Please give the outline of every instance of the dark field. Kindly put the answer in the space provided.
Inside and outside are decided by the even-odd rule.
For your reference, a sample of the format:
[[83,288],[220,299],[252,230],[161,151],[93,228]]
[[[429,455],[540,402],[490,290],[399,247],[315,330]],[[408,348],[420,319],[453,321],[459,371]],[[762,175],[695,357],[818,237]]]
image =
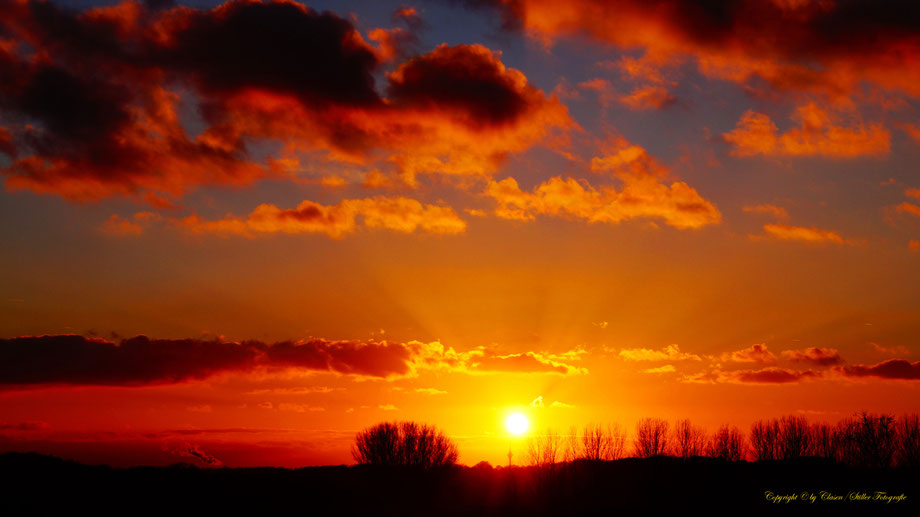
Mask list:
[[[359,466],[332,466],[295,469],[269,468],[199,468],[182,463],[169,467],[141,467],[125,469],[86,465],[37,454],[0,454],[0,474],[4,480],[0,515],[71,515],[78,511],[93,515],[165,515],[247,513],[255,515],[394,514],[498,514],[643,513],[652,510],[679,511],[694,508],[742,513],[760,509],[772,514],[857,512],[867,515],[916,512],[920,471],[917,467],[881,469],[855,468],[819,458],[752,462],[728,462],[711,458],[634,458],[605,462],[580,461],[548,467],[493,468],[485,466],[421,470]],[[768,491],[778,496],[795,496],[794,501],[768,500]],[[842,500],[822,500],[822,492]],[[883,492],[892,499],[879,498],[876,493]],[[816,496],[810,503],[807,494]]]

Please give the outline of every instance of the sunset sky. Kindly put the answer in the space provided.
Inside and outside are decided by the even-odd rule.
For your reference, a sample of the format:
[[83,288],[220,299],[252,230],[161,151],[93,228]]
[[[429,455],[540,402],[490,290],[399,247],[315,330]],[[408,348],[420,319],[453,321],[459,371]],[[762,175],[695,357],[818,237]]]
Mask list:
[[42,451],[90,463],[141,464],[307,465],[353,463],[349,450],[356,431],[388,419],[433,423],[456,440],[462,463],[506,463],[509,445],[522,460],[525,437],[510,437],[503,420],[514,410],[528,415],[532,432],[615,421],[631,431],[639,417],[686,418],[709,429],[791,414],[832,423],[862,410],[898,414],[920,410],[920,4],[911,0],[717,0],[474,0],[397,2],[191,1],[0,1],[0,451]]

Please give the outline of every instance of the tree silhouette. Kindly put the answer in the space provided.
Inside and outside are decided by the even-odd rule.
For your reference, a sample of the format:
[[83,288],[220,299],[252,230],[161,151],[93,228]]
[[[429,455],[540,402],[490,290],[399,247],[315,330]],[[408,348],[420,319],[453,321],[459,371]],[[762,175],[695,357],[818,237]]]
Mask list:
[[746,455],[746,450],[744,442],[744,437],[737,427],[726,425],[722,425],[714,434],[709,444],[707,451],[710,457],[720,458],[727,461],[741,461]]
[[693,425],[689,419],[678,421],[674,429],[673,444],[674,454],[679,457],[686,458],[703,455],[706,443],[706,432],[701,428]]
[[357,433],[351,453],[356,462],[360,464],[387,466],[407,466],[425,468],[443,467],[455,464],[458,457],[457,447],[446,435],[432,426],[413,422],[383,422]]
[[645,418],[637,423],[636,430],[635,451],[636,456],[642,458],[665,455],[668,450],[668,425],[667,421],[656,418]]

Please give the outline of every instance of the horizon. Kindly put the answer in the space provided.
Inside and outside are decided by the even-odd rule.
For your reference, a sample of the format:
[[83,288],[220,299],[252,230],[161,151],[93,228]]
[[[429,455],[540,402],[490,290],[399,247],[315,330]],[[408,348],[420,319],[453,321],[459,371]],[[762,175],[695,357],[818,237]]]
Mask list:
[[[348,464],[355,434],[382,421],[431,423],[456,442],[461,463],[502,465],[537,433],[618,422],[631,437],[640,418],[687,419],[710,432],[729,424],[747,434],[754,422],[791,415],[831,425],[862,412],[899,416],[920,412],[920,170],[920,6],[910,2],[778,0],[717,3],[574,0],[360,2],[269,0],[0,0],[0,395],[0,452],[30,451],[114,466],[216,461],[229,466],[302,466]],[[529,429],[516,437],[505,424],[511,413],[525,414]]]

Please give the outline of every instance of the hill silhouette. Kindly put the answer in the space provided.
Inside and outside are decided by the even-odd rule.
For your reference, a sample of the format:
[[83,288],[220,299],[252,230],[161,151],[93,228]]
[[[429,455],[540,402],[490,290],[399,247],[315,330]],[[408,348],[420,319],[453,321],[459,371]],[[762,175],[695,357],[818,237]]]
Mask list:
[[[474,467],[454,466],[435,469],[368,465],[285,468],[200,468],[183,462],[167,467],[138,467],[126,469],[85,465],[35,453],[8,453],[0,455],[0,474],[5,480],[0,514],[15,515],[71,514],[81,510],[96,515],[121,515],[247,513],[258,515],[303,513],[314,514],[463,514],[484,515],[672,511],[690,508],[742,512],[757,508],[783,514],[792,509],[833,511],[917,512],[918,467],[871,468],[850,466],[822,458],[730,462],[708,457],[677,458],[673,457],[629,458],[612,461],[577,460],[548,467],[493,468],[484,462]],[[821,500],[821,491],[844,500]],[[808,502],[805,493],[816,495],[816,502]],[[875,496],[883,491],[890,500]]]

